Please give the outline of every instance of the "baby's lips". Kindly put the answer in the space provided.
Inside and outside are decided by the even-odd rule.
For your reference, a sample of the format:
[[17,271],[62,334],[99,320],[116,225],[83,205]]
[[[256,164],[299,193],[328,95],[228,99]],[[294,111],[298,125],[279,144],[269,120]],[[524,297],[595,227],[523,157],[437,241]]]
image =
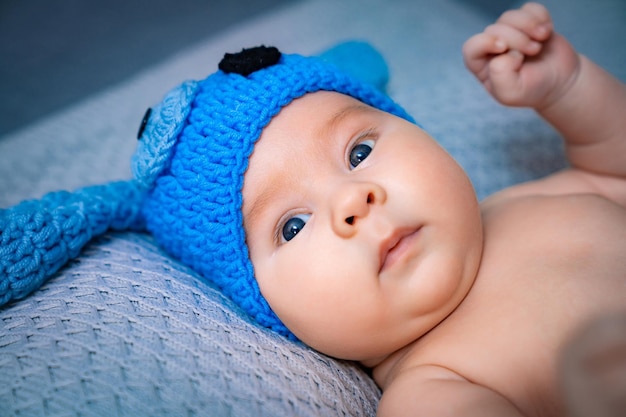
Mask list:
[[[413,235],[419,231],[421,227],[416,228],[403,228],[397,229],[390,235],[381,241],[379,248],[379,273],[388,266],[390,255],[400,248],[405,239]],[[395,260],[391,260],[392,264]]]

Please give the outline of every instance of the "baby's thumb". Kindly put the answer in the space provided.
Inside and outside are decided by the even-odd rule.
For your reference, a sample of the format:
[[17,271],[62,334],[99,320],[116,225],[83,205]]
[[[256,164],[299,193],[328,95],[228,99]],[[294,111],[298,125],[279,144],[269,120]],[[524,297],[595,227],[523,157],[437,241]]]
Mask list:
[[491,92],[495,98],[503,104],[508,105],[518,105],[523,91],[523,86],[519,71],[524,61],[524,55],[520,52],[516,50],[509,50],[508,52],[493,58],[489,65],[489,76]]

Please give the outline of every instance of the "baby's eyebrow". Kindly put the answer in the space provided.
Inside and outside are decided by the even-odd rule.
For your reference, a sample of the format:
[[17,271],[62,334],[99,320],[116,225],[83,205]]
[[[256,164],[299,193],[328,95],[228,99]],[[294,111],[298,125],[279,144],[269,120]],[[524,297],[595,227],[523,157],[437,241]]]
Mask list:
[[365,103],[358,103],[350,104],[336,112],[330,117],[325,125],[321,127],[318,133],[321,137],[328,137],[345,119],[349,117],[355,113],[362,113],[372,111],[374,111],[374,109],[364,104]]
[[[255,224],[260,216],[266,209],[268,205],[272,202],[273,198],[272,198],[275,193],[274,187],[270,186],[264,188],[260,194],[253,200],[251,208],[246,212],[243,213],[243,217],[244,227],[247,225],[251,225]],[[273,181],[270,181],[269,184],[273,184]]]
[[244,211],[242,206],[242,211],[244,227],[253,227],[263,215],[272,205],[277,204],[284,198],[290,190],[297,185],[296,179],[286,174],[281,170],[270,170],[262,179],[253,185],[260,191],[251,196],[249,209]]

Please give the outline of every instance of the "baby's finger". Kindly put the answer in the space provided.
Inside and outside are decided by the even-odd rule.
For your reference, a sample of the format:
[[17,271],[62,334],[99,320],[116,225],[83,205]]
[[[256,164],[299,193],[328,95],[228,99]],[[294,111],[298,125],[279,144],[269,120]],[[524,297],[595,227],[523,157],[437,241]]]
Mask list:
[[480,33],[468,39],[463,46],[463,56],[465,64],[467,68],[481,78],[481,73],[486,67],[489,60],[494,55],[502,53],[507,50],[507,46],[505,42],[501,41],[494,37],[484,33]]
[[522,10],[531,14],[537,19],[539,23],[551,23],[552,21],[551,16],[548,9],[543,5],[539,3],[532,2],[528,2],[522,6],[521,10]]
[[523,54],[532,56],[538,54],[541,50],[542,44],[532,39],[523,32],[509,25],[500,23],[496,23],[487,27],[484,32],[485,33],[495,38],[499,41],[506,43],[508,49],[514,49],[522,52]]
[[552,31],[552,21],[549,12],[543,5],[536,3],[527,3],[520,9],[510,10],[502,14],[497,23],[504,24],[515,28],[523,32],[529,37],[535,40],[542,41],[546,40],[550,35]]
[[523,63],[525,57],[518,50],[511,50],[506,53],[498,56],[492,59],[488,68],[491,87],[491,93],[502,103],[506,105],[515,105],[518,98],[521,92],[522,86],[519,70]]

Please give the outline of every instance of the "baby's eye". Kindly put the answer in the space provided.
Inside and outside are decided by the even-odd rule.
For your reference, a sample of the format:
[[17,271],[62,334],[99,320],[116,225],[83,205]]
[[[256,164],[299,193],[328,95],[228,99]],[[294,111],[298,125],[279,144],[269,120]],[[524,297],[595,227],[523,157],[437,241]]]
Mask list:
[[298,214],[288,219],[283,226],[281,231],[281,235],[283,243],[287,242],[294,238],[304,227],[306,223],[310,217],[310,214]]
[[351,168],[356,168],[361,162],[367,158],[372,151],[374,146],[374,140],[366,140],[355,145],[351,150],[349,156],[349,163]]

